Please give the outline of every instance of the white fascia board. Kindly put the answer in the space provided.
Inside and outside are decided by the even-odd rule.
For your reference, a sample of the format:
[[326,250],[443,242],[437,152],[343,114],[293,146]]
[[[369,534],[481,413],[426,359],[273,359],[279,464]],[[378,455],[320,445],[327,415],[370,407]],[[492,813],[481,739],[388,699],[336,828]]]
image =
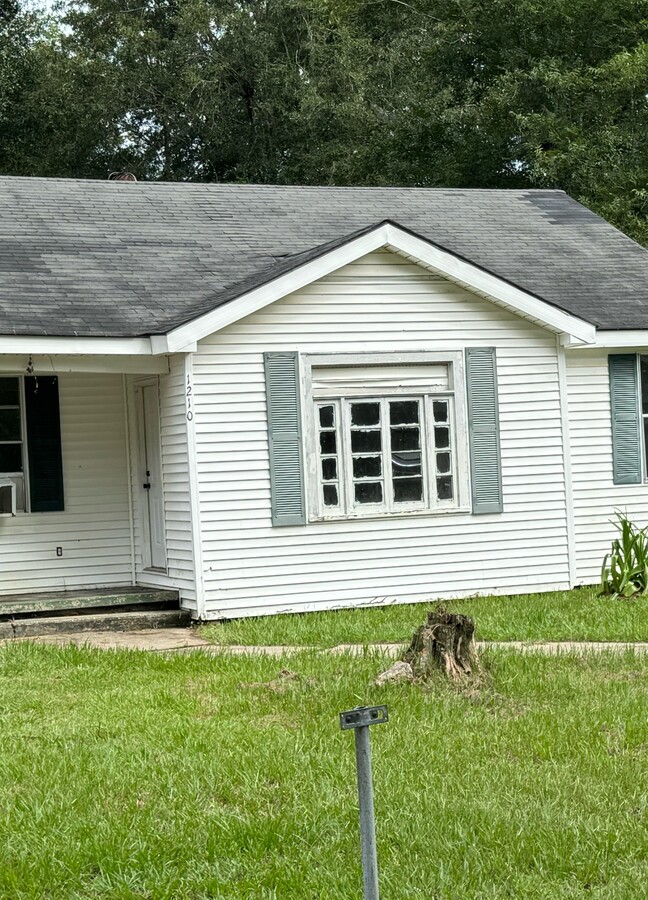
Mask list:
[[596,338],[596,326],[563,311],[462,259],[392,225],[388,225],[388,246],[400,252],[413,257],[428,268],[480,294],[557,333],[566,334],[588,343],[594,342]]
[[[594,347],[608,349],[626,349],[630,350],[648,348],[648,330],[644,330],[608,331],[602,330],[597,332]],[[591,345],[576,343],[570,343],[566,345],[571,349],[591,348]]]
[[123,356],[64,354],[0,354],[0,373],[25,374],[28,367],[34,374],[41,375],[51,373],[61,374],[66,373],[107,373],[130,374],[167,374],[169,370],[169,360],[167,355],[151,356]]
[[316,281],[371,252],[386,247],[411,257],[428,268],[555,332],[590,343],[595,340],[596,329],[593,325],[562,311],[489,273],[393,225],[385,223],[371,231],[243,295],[236,299],[173,330],[166,335],[168,352],[180,352],[185,348],[279,299]]
[[69,337],[28,336],[2,335],[0,339],[0,353],[13,354],[17,353],[40,354],[93,355],[153,355],[150,337],[134,338]]

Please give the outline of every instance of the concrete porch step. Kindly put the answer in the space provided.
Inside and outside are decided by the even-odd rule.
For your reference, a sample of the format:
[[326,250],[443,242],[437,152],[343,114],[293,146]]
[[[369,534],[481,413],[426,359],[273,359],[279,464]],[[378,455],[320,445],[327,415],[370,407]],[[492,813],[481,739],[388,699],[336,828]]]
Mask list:
[[127,607],[143,605],[179,606],[179,593],[171,590],[161,590],[149,588],[125,586],[116,588],[97,590],[87,590],[18,594],[0,597],[0,621],[15,616],[41,615],[49,613],[58,614],[80,610],[98,608]]
[[0,622],[0,639],[39,637],[47,635],[86,632],[116,632],[185,627],[190,624],[191,617],[188,611],[178,609],[162,610],[117,611],[113,612],[88,613],[77,615],[40,616],[35,618],[23,618]]

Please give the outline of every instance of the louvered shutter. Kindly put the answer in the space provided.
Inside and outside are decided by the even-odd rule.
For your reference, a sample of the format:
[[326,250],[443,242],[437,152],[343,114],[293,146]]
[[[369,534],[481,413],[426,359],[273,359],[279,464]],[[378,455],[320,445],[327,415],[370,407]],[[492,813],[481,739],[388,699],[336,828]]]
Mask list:
[[272,513],[272,524],[278,526],[302,524],[306,523],[301,425],[298,354],[291,352],[264,353],[268,418]]
[[496,355],[494,348],[467,348],[465,352],[469,439],[473,513],[477,514],[502,512],[503,506],[500,450]]
[[29,477],[30,507],[32,512],[63,511],[64,501],[58,378],[54,376],[25,377],[25,408]]
[[615,484],[631,484],[640,483],[642,478],[639,396],[637,365],[637,358],[635,354],[611,354],[608,359],[611,405],[613,470],[613,480]]

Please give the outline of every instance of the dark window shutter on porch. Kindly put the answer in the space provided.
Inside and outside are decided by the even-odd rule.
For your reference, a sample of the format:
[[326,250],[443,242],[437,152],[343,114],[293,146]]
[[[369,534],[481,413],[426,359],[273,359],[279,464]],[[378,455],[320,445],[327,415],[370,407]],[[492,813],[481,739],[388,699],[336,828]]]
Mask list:
[[32,512],[62,511],[64,507],[63,479],[58,378],[53,376],[25,377],[25,406],[27,437],[30,498],[30,507]]
[[613,479],[614,484],[631,484],[640,483],[642,479],[639,395],[637,364],[637,358],[635,354],[611,354],[608,359],[611,407],[612,431]]
[[264,354],[271,484],[272,524],[276,526],[298,525],[306,523],[301,425],[298,354],[294,352],[271,352]]
[[469,439],[473,513],[501,513],[503,509],[500,445],[496,355],[495,348],[467,348],[465,352]]

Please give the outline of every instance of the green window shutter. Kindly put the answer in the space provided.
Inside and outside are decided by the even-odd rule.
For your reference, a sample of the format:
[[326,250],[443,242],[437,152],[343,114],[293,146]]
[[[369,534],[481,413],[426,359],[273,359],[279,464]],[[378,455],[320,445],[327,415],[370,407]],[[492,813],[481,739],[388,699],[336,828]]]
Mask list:
[[503,506],[500,450],[496,355],[495,348],[467,348],[465,352],[468,420],[473,513],[477,514],[502,512]]
[[64,504],[58,378],[54,376],[25,377],[25,411],[27,438],[30,500],[31,512],[63,511]]
[[611,405],[613,477],[614,484],[630,484],[641,483],[642,477],[640,423],[639,396],[637,365],[637,358],[635,354],[611,354],[608,359]]
[[264,353],[268,418],[272,513],[272,523],[276,526],[306,524],[305,504],[300,401],[298,353],[294,352]]

